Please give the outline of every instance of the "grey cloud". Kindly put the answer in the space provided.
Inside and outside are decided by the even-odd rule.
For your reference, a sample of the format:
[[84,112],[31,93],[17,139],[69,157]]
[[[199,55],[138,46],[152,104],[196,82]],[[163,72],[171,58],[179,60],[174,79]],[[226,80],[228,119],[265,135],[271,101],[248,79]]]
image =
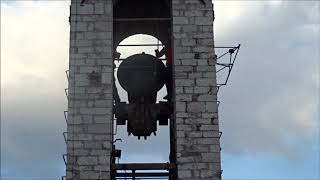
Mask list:
[[28,177],[37,178],[57,178],[57,172],[62,173],[63,165],[62,155],[65,151],[65,148],[61,132],[65,131],[65,124],[62,113],[66,105],[66,101],[63,95],[63,90],[59,91],[50,91],[52,85],[50,82],[29,76],[23,79],[18,86],[12,87],[2,87],[1,118],[1,161],[2,167],[6,168],[11,178],[24,178]]
[[[241,153],[270,152],[290,157],[303,155],[297,145],[310,140],[310,132],[314,137],[317,126],[317,93],[318,87],[313,77],[318,75],[316,51],[319,47],[315,43],[319,38],[318,34],[301,33],[301,29],[307,24],[313,25],[320,20],[318,15],[316,22],[309,10],[315,7],[315,2],[286,2],[276,8],[262,4],[264,10],[253,16],[243,17],[235,24],[233,32],[221,39],[216,34],[216,44],[221,45],[222,43],[235,41],[243,44],[237,63],[228,86],[221,89],[220,94],[221,105],[220,114],[221,127],[224,132],[222,140],[223,152],[237,154]],[[318,142],[313,138],[313,143]]]

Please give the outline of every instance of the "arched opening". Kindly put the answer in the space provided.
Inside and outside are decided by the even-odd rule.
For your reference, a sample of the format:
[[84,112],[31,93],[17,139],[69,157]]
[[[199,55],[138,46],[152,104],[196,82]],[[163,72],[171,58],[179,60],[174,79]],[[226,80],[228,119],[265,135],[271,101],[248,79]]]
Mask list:
[[[128,103],[128,95],[127,93],[120,84],[117,77],[118,69],[123,60],[133,55],[142,53],[149,54],[153,56],[156,56],[155,51],[156,50],[162,51],[161,50],[164,46],[164,44],[158,39],[152,36],[144,34],[137,34],[126,38],[120,42],[120,44],[115,48],[116,52],[120,53],[120,58],[114,62],[115,64],[114,72],[115,82],[116,87],[119,94],[120,100]],[[166,86],[163,86],[159,92],[158,90],[157,97],[157,102],[162,101],[164,101],[163,97],[165,97],[167,93],[167,91]],[[163,56],[159,58],[161,59],[163,64],[167,63],[164,54]],[[135,45],[136,46],[131,46],[131,45]]]
[[[135,163],[140,162],[143,156],[143,160],[147,162],[169,162],[170,143],[169,130],[168,126],[159,126],[159,121],[156,126],[158,126],[157,135],[148,137],[149,141],[140,141],[134,136],[128,136],[127,130],[127,126],[117,126],[115,123],[115,128],[117,132],[114,137],[114,139],[122,139],[122,143],[116,143],[117,147],[121,149],[124,158],[118,162]],[[156,50],[160,51],[160,50],[164,48],[164,44],[160,40],[153,36],[145,34],[136,34],[131,36],[130,36],[121,41],[117,47],[114,47],[115,51],[121,56],[114,60],[114,80],[117,92],[118,92],[121,102],[129,103],[128,94],[124,88],[120,84],[117,76],[119,67],[124,60],[137,54],[142,54],[142,53],[156,57]],[[162,98],[167,95],[166,86],[163,86],[158,92],[156,102],[163,101],[167,101]],[[165,54],[158,59],[165,65],[166,61]],[[147,157],[146,154],[152,154],[152,157]],[[156,149],[154,147],[160,147]]]
[[[114,116],[116,120],[114,122],[115,133],[112,140],[122,139],[122,143],[114,142],[112,160],[113,166],[112,177],[120,177],[120,174],[125,174],[126,178],[138,172],[144,173],[149,170],[159,170],[161,175],[159,173],[151,172],[147,173],[148,177],[167,177],[171,179],[175,179],[176,175],[175,165],[176,161],[175,138],[174,127],[175,129],[175,122],[172,115],[173,114],[172,91],[173,87],[172,78],[172,53],[171,46],[172,35],[171,0],[113,0],[113,35],[114,59],[114,87],[113,92],[118,92],[119,96],[118,101],[114,101]],[[129,166],[133,168],[131,173],[126,172]],[[141,137],[149,140],[136,140]],[[120,157],[119,150],[122,152],[121,159],[116,157]],[[138,166],[131,163],[141,163]]]
[[[117,149],[121,149],[122,153],[121,157],[117,163],[145,163],[149,163],[170,162],[169,155],[170,157],[170,135],[168,126],[160,126],[159,121],[157,124],[158,127],[156,136],[150,136],[147,141],[143,140],[137,140],[137,137],[133,136],[128,136],[127,130],[127,126],[119,126],[115,125],[116,133],[113,139],[120,139],[123,141],[115,143]],[[114,70],[115,84],[121,100],[129,104],[128,98],[128,94],[119,83],[117,73],[118,73],[118,69],[121,64],[127,58],[135,55],[144,53],[149,55],[156,56],[155,50],[161,50],[164,45],[160,40],[153,36],[144,34],[137,34],[126,38],[120,42],[116,48],[115,46],[115,51],[119,53],[120,57],[114,61],[115,66]],[[164,101],[163,97],[167,94],[166,88],[164,85],[157,94],[157,103],[160,101]],[[166,61],[165,55],[159,58],[164,65]],[[124,173],[127,171],[123,171],[119,170],[118,173]],[[144,173],[149,171],[136,171]],[[167,171],[158,171],[161,173],[165,173]]]

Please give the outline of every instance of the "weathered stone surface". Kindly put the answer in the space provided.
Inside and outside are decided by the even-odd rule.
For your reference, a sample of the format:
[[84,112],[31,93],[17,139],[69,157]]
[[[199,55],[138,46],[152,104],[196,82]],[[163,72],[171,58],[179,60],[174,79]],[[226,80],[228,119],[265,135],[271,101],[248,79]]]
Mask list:
[[97,157],[91,156],[82,156],[77,159],[77,163],[80,165],[93,165],[97,164],[98,160],[97,161]]
[[177,17],[173,19],[173,24],[176,25],[188,24],[189,23],[189,19],[186,17]]
[[186,110],[186,103],[184,102],[177,102],[176,105],[176,112],[185,112]]
[[[113,75],[112,64],[112,31],[113,27],[112,20],[112,0],[96,0],[91,3],[87,3],[80,7],[80,0],[72,0],[71,5],[70,30],[70,51],[69,70],[70,80],[69,78],[68,115],[67,128],[68,132],[67,145],[68,158],[67,167],[67,179],[73,180],[94,179],[98,179],[109,180],[111,145],[112,138],[111,134],[112,130],[112,86],[111,82]],[[101,74],[101,83],[95,84],[90,81],[89,76],[93,71]]]
[[[201,179],[203,180],[220,179],[221,166],[220,165],[220,150],[219,137],[217,97],[216,92],[216,84],[215,59],[213,35],[213,17],[211,1],[205,0],[206,4],[202,4],[199,0],[172,0],[173,17],[174,58],[174,68],[176,76],[175,82],[176,94],[175,98],[176,112],[177,146],[178,176],[178,180],[190,180]],[[187,78],[184,77],[187,73]]]
[[191,102],[187,104],[187,111],[190,112],[203,112],[205,109],[205,103],[203,102]]
[[99,172],[97,171],[80,171],[80,179],[90,179],[88,180],[93,179],[98,179],[99,177]]

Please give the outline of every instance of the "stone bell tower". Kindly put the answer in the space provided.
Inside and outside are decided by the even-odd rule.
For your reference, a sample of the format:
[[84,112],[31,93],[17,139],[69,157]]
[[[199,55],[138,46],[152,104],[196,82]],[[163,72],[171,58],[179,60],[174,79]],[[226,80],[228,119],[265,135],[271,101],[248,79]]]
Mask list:
[[[100,180],[109,180],[124,176],[128,179],[142,179],[148,175],[155,177],[150,173],[135,173],[139,170],[167,170],[169,175],[156,173],[171,180],[221,179],[220,150],[218,118],[216,74],[213,29],[213,3],[209,0],[72,0],[70,8],[70,39],[68,109],[67,128],[67,162],[66,179],[71,180],[93,179]],[[155,114],[154,121],[159,121],[159,116],[170,122],[170,162],[153,164],[116,164],[114,159],[122,153],[114,147],[114,135],[115,117],[119,107],[114,100],[114,50],[125,37],[139,33],[143,33],[155,36],[163,42],[170,38],[173,61],[172,83],[173,93],[172,101],[160,104],[154,103],[150,109],[151,113]],[[130,108],[137,108],[133,105],[123,103],[120,109],[125,112],[123,118],[130,125]],[[118,170],[124,170],[133,171],[127,176]],[[164,107],[172,108],[167,113],[163,111]],[[149,116],[143,116],[147,121]],[[144,108],[149,109],[146,104]]]

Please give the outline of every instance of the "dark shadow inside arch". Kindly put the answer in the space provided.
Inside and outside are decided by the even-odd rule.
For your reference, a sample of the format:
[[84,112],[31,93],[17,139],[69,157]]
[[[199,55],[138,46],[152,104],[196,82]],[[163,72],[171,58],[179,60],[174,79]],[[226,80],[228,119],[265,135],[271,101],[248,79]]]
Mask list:
[[118,46],[121,41],[130,36],[137,34],[145,34],[153,36],[165,43],[168,42],[168,38],[171,37],[171,0],[116,0],[114,3],[114,47]]

